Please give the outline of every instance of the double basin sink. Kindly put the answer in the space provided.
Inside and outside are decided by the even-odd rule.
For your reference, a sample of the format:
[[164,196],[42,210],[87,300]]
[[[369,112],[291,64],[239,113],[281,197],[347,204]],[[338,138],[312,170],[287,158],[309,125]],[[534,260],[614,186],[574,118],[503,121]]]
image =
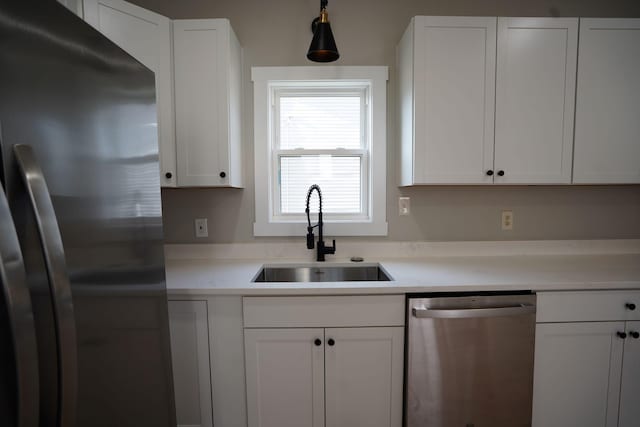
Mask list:
[[369,265],[345,266],[319,266],[315,265],[285,266],[264,266],[258,273],[252,281],[256,283],[289,282],[340,282],[363,281],[393,281],[390,275],[378,264],[371,264]]

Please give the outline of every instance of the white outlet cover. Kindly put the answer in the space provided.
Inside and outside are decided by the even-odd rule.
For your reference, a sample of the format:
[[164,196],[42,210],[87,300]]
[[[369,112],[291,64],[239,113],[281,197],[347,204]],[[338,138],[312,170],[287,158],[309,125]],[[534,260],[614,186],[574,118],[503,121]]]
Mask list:
[[501,220],[501,229],[504,231],[509,231],[513,230],[513,226],[514,220],[513,211],[509,210],[504,210],[502,211]]
[[399,215],[402,216],[406,216],[410,215],[410,198],[408,197],[399,197]]
[[208,228],[207,219],[205,218],[198,218],[194,220],[195,224],[195,235],[199,238],[208,237]]

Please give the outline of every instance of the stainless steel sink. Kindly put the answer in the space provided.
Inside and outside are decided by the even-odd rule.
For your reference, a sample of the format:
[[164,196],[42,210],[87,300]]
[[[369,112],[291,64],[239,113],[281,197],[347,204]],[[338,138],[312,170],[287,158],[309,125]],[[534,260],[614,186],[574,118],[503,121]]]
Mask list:
[[337,282],[360,281],[392,281],[393,279],[378,264],[370,265],[346,266],[295,266],[291,267],[283,266],[265,266],[261,269],[253,280],[253,282],[263,283],[274,282]]

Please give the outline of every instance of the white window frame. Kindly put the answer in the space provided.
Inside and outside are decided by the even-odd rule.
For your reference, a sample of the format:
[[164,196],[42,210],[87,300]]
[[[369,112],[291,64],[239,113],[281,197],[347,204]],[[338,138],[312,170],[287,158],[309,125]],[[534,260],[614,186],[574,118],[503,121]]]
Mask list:
[[[272,132],[271,159],[272,163],[269,177],[272,181],[269,186],[273,198],[272,209],[272,214],[274,222],[284,222],[288,221],[299,222],[306,222],[306,216],[302,214],[282,213],[280,207],[279,179],[276,173],[271,173],[280,169],[280,161],[282,157],[306,155],[329,155],[335,157],[359,157],[361,164],[361,174],[360,187],[364,196],[369,194],[369,154],[370,150],[369,123],[371,114],[369,110],[369,84],[358,82],[349,82],[342,87],[342,82],[331,82],[330,86],[322,87],[321,83],[307,83],[304,87],[288,83],[284,85],[277,83],[270,86],[271,93],[273,100],[274,116]],[[354,95],[360,98],[362,118],[360,125],[361,145],[359,149],[284,149],[274,146],[280,137],[279,118],[279,99],[288,95],[317,96],[345,96]],[[325,221],[337,220],[354,221],[367,221],[369,217],[370,203],[362,196],[360,203],[360,212],[356,214],[330,214],[325,211],[324,216]]]
[[[386,208],[386,85],[388,78],[388,68],[384,66],[321,66],[317,67],[253,67],[254,99],[255,211],[254,236],[302,236],[306,234],[306,217],[296,214],[280,214],[275,194],[279,158],[278,154],[296,154],[296,150],[273,150],[277,129],[274,116],[275,98],[279,92],[298,87],[318,89],[322,84],[327,84],[327,92],[340,91],[340,86],[353,90],[364,90],[368,111],[364,132],[366,140],[365,148],[356,150],[339,150],[345,155],[360,155],[363,163],[361,189],[366,196],[363,200],[362,215],[324,215],[325,235],[337,236],[387,235]],[[336,150],[304,150],[304,154],[322,153],[327,154]]]

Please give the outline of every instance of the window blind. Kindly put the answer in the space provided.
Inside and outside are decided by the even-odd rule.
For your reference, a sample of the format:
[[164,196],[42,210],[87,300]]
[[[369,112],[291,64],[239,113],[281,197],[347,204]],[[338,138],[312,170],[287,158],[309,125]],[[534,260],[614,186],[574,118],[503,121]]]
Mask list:
[[[350,214],[356,214],[361,213],[361,169],[362,158],[358,156],[349,156],[312,155],[308,156],[280,156],[280,208],[282,214],[297,214],[304,213],[307,190],[313,184],[317,184],[322,188],[323,202],[323,213]],[[310,205],[311,212],[318,212],[318,196],[313,194]]]
[[361,133],[362,121],[362,99],[360,95],[342,96],[280,96],[279,149],[358,149],[362,147],[362,137]]

